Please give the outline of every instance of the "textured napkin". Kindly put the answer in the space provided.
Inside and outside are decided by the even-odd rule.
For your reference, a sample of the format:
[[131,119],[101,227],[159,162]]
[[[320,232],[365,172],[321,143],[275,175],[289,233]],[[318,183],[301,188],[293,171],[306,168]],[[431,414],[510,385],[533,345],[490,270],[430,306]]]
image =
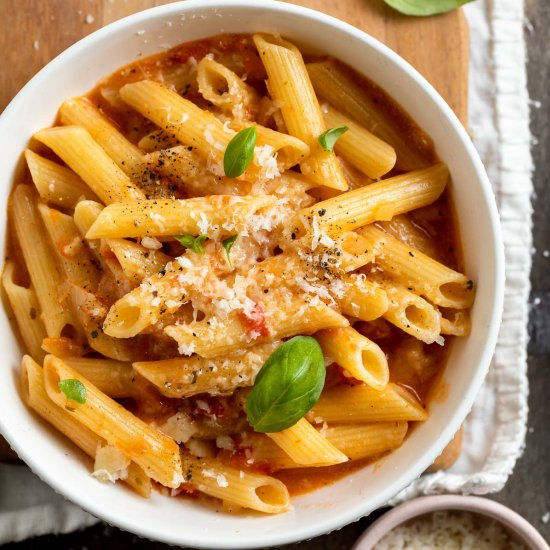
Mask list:
[[[481,494],[501,490],[521,452],[525,435],[527,412],[527,393],[526,356],[531,237],[531,212],[530,197],[532,193],[529,118],[529,100],[527,91],[525,66],[526,56],[523,34],[523,0],[478,0],[466,6],[471,39],[470,104],[470,133],[483,160],[494,188],[501,217],[506,257],[506,289],[503,322],[494,359],[487,379],[465,424],[462,455],[456,465],[449,471],[422,476],[392,500],[392,504],[421,494],[447,492],[460,492]],[[43,483],[26,466],[0,465],[0,544],[49,533],[65,533],[94,524],[97,519],[66,501]]]
[[392,504],[423,494],[447,493],[452,492],[483,494],[499,491],[504,485],[523,449],[528,413],[527,345],[528,302],[530,287],[532,232],[532,180],[531,136],[529,126],[529,101],[526,72],[526,50],[523,32],[524,18],[524,0],[479,0],[465,6],[470,32],[470,48],[469,132],[484,163],[494,190],[500,215],[505,252],[506,280],[503,317],[494,357],[486,380],[464,425],[463,448],[459,460],[450,470],[422,476],[394,498]]

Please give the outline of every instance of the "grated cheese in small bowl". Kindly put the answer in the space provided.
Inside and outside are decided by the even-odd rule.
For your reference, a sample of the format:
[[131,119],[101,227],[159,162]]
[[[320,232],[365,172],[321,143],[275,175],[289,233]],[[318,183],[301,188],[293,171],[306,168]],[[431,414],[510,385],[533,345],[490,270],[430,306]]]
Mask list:
[[501,525],[497,521],[468,512],[456,511],[439,511],[424,515],[396,527],[387,534],[374,546],[372,550],[527,550],[523,544],[512,541]]

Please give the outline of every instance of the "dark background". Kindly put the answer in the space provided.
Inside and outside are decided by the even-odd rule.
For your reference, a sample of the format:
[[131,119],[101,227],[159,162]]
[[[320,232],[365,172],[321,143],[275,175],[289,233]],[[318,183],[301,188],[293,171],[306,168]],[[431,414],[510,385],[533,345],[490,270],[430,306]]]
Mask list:
[[[534,103],[531,118],[531,128],[534,136],[533,155],[535,165],[534,182],[535,190],[534,205],[534,245],[532,274],[531,311],[529,329],[531,340],[529,346],[528,372],[530,385],[528,430],[525,450],[505,488],[491,497],[517,511],[537,528],[546,540],[550,540],[550,522],[544,523],[542,518],[550,509],[550,449],[548,427],[550,423],[550,407],[546,406],[550,391],[550,260],[546,251],[550,251],[550,188],[548,180],[550,171],[550,0],[526,0],[526,37],[529,55],[528,74],[530,95]],[[2,550],[89,550],[122,549],[131,546],[137,549],[166,550],[172,547],[159,543],[154,543],[103,524],[82,531],[64,536],[45,536],[18,543],[4,545]],[[286,550],[344,550],[349,548],[370,523],[383,512],[378,511],[336,532],[305,542],[281,547]]]

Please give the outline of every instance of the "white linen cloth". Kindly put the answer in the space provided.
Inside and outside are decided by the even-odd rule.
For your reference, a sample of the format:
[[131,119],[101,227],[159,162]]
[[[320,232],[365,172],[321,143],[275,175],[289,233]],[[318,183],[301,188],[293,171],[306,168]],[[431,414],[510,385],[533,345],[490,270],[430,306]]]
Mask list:
[[[481,494],[501,490],[522,450],[526,426],[528,389],[526,371],[526,357],[529,281],[531,258],[531,209],[530,198],[532,193],[529,118],[529,100],[527,91],[525,66],[526,56],[523,34],[523,0],[478,0],[466,6],[471,43],[470,104],[470,132],[485,164],[495,191],[501,216],[506,255],[506,293],[503,323],[489,376],[465,425],[463,449],[460,459],[451,471],[422,476],[393,499],[392,504],[422,494],[448,492],[460,492]],[[62,498],[35,476],[25,466],[0,465],[0,544],[49,533],[64,533],[89,526],[99,520]]]
[[495,193],[501,220],[506,262],[506,281],[503,317],[494,357],[486,380],[464,425],[463,447],[459,460],[450,470],[422,476],[391,500],[393,504],[424,494],[451,493],[485,494],[499,491],[504,485],[523,449],[528,411],[527,349],[532,235],[532,180],[531,136],[529,126],[529,101],[526,72],[526,51],[523,31],[524,23],[524,0],[479,0],[465,6],[470,32],[469,132],[483,160]]

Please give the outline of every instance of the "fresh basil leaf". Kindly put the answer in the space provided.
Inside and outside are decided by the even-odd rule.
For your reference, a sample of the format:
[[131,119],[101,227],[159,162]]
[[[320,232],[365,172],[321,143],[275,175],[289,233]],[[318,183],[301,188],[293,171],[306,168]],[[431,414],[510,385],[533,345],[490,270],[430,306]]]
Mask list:
[[224,153],[224,171],[226,176],[231,177],[237,177],[243,174],[253,159],[257,138],[257,131],[255,126],[251,126],[240,131],[231,139]]
[[350,129],[345,125],[329,129],[323,133],[317,138],[322,148],[326,151],[332,152],[336,142],[341,136],[344,133]]
[[233,268],[230,256],[230,251],[238,237],[238,233],[222,241],[222,245],[224,248],[226,252],[228,262],[231,268],[232,266]]
[[252,390],[247,398],[246,409],[248,421],[255,431],[267,433],[280,431],[292,426],[306,414],[318,401],[324,385],[326,370],[323,354],[320,346],[314,338],[306,336],[297,336],[284,343],[273,352],[259,371]]
[[86,389],[83,383],[76,379],[65,379],[58,382],[58,386],[60,390],[64,393],[67,399],[74,401],[80,404],[86,403],[87,398],[87,394]]
[[414,16],[427,16],[444,13],[455,9],[474,0],[385,0],[386,4],[403,14]]
[[202,255],[206,254],[202,245],[202,243],[209,237],[206,235],[200,235],[196,237],[189,234],[184,234],[186,235],[174,236],[175,241],[176,240],[185,247],[192,250],[197,253]]

